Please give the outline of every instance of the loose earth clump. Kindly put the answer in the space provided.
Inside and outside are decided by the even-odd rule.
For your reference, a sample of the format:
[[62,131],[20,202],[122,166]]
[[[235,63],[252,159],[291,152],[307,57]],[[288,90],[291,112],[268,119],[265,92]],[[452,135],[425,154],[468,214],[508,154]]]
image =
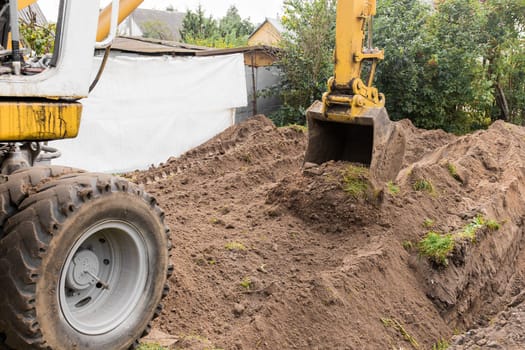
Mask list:
[[[407,151],[402,170],[396,179],[376,189],[368,179],[367,170],[349,163],[302,164],[307,135],[301,128],[276,128],[265,116],[256,116],[244,123],[230,128],[205,144],[160,166],[126,175],[154,194],[165,211],[166,219],[172,231],[174,273],[171,282],[172,287],[162,314],[155,323],[156,329],[176,338],[171,348],[182,349],[401,349],[444,349],[450,341],[459,350],[482,339],[485,345],[500,342],[501,348],[525,346],[525,340],[501,340],[503,335],[516,335],[519,327],[513,325],[525,306],[523,293],[525,265],[523,219],[525,208],[525,129],[498,121],[487,130],[460,137],[437,131],[418,130],[408,120],[400,123],[407,137]],[[435,256],[424,248],[444,248]],[[452,336],[472,329],[488,326],[459,336]],[[431,231],[435,240],[426,242]]]

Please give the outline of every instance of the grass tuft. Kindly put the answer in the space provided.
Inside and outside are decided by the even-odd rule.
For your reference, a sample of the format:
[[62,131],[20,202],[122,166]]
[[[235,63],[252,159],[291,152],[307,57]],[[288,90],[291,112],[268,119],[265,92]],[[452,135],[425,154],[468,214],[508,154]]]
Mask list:
[[252,283],[250,278],[249,277],[245,277],[240,283],[240,286],[247,290],[251,289]]
[[448,163],[447,166],[448,171],[451,176],[456,180],[460,182],[462,182],[461,178],[457,172],[457,170],[454,164],[450,163]]
[[412,241],[407,240],[402,243],[403,248],[407,251],[411,251],[413,249],[414,245]]
[[477,233],[481,229],[486,228],[492,231],[498,230],[501,226],[499,223],[494,220],[486,220],[482,215],[478,215],[468,224],[459,231],[454,233],[442,234],[432,231],[428,232],[426,236],[419,242],[418,247],[420,256],[426,257],[430,260],[439,265],[446,266],[448,265],[448,257],[455,247],[456,241],[461,240],[468,240],[473,243],[476,243]]
[[490,219],[491,220],[487,220],[485,224],[488,229],[492,231],[496,231],[500,229],[501,228],[501,224],[494,220]]
[[432,346],[432,350],[446,350],[449,348],[450,344],[446,340],[442,339],[437,342],[437,343]]
[[475,243],[476,238],[476,234],[478,230],[479,230],[485,226],[485,220],[482,215],[478,215],[477,217],[473,219],[473,221],[465,226],[462,231],[458,233],[458,237],[468,239]]
[[424,222],[423,223],[423,227],[430,229],[430,228],[434,227],[435,223],[435,221],[429,218],[425,218]]
[[395,319],[391,318],[381,318],[381,321],[385,327],[390,327],[400,332],[404,339],[410,343],[415,349],[419,349],[419,345],[415,338],[413,337],[409,334],[401,323]]
[[435,232],[431,231],[420,241],[418,246],[420,255],[426,257],[432,261],[440,265],[444,266],[448,266],[448,256],[454,248],[455,242],[454,238],[452,234],[442,234]]
[[429,180],[423,179],[419,179],[414,183],[413,188],[416,191],[429,192],[427,193],[433,194],[434,192],[434,188],[432,182]]
[[367,178],[369,174],[369,169],[364,167],[351,165],[343,172],[343,190],[356,199],[365,197],[367,192],[369,188]]
[[394,182],[390,181],[387,184],[388,191],[390,194],[395,196],[396,195],[400,193],[400,187],[395,184]]

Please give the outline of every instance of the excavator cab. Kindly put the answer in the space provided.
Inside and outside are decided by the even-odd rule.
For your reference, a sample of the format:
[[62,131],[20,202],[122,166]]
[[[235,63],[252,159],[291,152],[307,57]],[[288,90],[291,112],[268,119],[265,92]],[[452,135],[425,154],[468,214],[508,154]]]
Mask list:
[[[385,107],[385,97],[372,85],[376,69],[377,63],[384,58],[384,52],[372,46],[372,19],[376,12],[376,0],[339,0],[337,6],[335,66],[334,76],[328,82],[328,90],[323,96],[322,101],[316,101],[306,112],[309,138],[304,162],[320,164],[331,160],[357,163],[370,168],[371,178],[377,183],[393,180],[401,168],[405,150],[405,137],[399,126],[390,120]],[[368,68],[368,76],[365,83],[362,77],[365,64]],[[365,36],[368,40],[365,48]],[[367,29],[368,35],[364,35]]]
[[39,67],[32,67],[33,57],[19,27],[24,14],[19,12],[37,0],[0,0],[0,129],[0,200],[2,207],[0,218],[0,281],[2,296],[2,313],[0,317],[0,349],[104,349],[123,350],[137,347],[140,338],[149,331],[151,320],[159,315],[161,308],[160,300],[168,294],[167,280],[173,269],[170,264],[170,231],[164,223],[164,215],[154,198],[137,185],[117,176],[95,173],[47,163],[61,152],[48,146],[47,141],[75,137],[79,131],[82,109],[81,99],[87,97],[103,69],[105,58],[97,76],[93,80],[94,49],[104,48],[108,57],[110,44],[117,31],[118,22],[140,4],[143,0],[114,0],[101,12],[97,0],[60,0],[53,52]]

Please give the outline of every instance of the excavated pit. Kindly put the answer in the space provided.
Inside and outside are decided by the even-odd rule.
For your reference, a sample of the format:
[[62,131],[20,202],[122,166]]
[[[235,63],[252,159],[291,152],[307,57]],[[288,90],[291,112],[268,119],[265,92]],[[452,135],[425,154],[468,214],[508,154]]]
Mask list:
[[[359,176],[366,189],[356,195],[345,190],[349,163],[335,162],[301,169],[307,137],[300,128],[277,128],[265,117],[257,116],[242,124],[232,127],[200,147],[149,170],[125,175],[144,185],[160,202],[172,231],[175,272],[171,281],[172,288],[163,312],[154,324],[157,329],[178,338],[172,348],[183,349],[408,349],[413,348],[428,349],[441,340],[474,328],[481,328],[453,338],[456,349],[469,349],[471,345],[525,348],[525,340],[500,340],[505,333],[519,334],[517,323],[525,313],[523,290],[525,266],[523,215],[525,207],[525,129],[498,121],[487,130],[460,137],[437,131],[419,130],[406,120],[400,123],[407,137],[407,151],[403,168],[395,182],[380,188],[371,188],[364,173]],[[418,254],[417,243],[431,230],[442,233],[457,232],[480,216],[500,222],[499,230],[479,229],[474,241],[460,241],[449,257],[448,267],[438,266]],[[414,190],[415,184],[423,180],[432,184],[432,191]]]

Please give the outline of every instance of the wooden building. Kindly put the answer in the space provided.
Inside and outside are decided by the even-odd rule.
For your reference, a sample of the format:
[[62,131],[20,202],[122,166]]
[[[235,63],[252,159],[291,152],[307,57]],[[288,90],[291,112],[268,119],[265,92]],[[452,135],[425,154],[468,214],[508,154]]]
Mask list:
[[267,46],[278,46],[278,44],[282,38],[282,33],[284,32],[284,28],[279,20],[270,18],[266,18],[264,22],[256,28],[256,29],[250,36],[248,40],[248,46],[258,46],[262,45]]

